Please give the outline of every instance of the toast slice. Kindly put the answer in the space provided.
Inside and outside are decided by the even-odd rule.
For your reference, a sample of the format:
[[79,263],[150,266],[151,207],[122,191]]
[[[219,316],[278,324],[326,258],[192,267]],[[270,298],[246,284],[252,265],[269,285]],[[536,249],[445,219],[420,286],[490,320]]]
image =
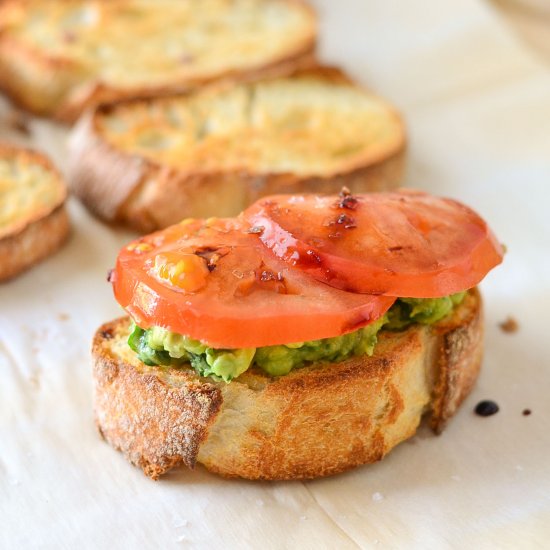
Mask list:
[[127,102],[102,107],[82,120],[73,133],[69,182],[74,191],[92,211],[105,220],[127,224],[144,233],[179,222],[186,217],[233,216],[262,196],[281,193],[338,193],[344,184],[354,192],[387,190],[398,186],[402,175],[405,141],[402,119],[386,102],[357,86],[337,69],[310,67],[297,70],[292,75],[273,77],[259,82],[216,85],[192,94]]
[[67,194],[65,185],[60,175],[47,158],[36,152],[0,144],[0,281],[6,280],[29,268],[58,249],[68,236],[69,230],[69,222],[65,205]]
[[317,364],[294,370],[286,376],[273,378],[253,367],[229,384],[198,377],[191,368],[148,367],[139,361],[126,343],[130,323],[127,317],[103,325],[97,332],[93,341],[95,412],[97,425],[104,438],[150,477],[156,479],[173,467],[182,464],[192,468],[197,462],[223,476],[270,480],[311,478],[335,474],[359,465],[379,460],[396,445],[414,434],[424,414],[429,413],[431,427],[439,434],[473,386],[481,364],[483,341],[482,301],[477,289],[473,289],[448,317],[431,326],[415,325],[402,332],[381,331],[373,357],[356,357],[334,364]]
[[6,0],[0,4],[0,87],[20,105],[36,114],[56,117],[71,123],[87,108],[98,103],[133,97],[151,96],[177,90],[187,90],[219,78],[234,79],[255,77],[267,71],[282,71],[313,56],[316,37],[316,20],[314,12],[299,0],[188,0],[184,2],[169,0],[111,0],[107,2],[92,2],[84,0],[68,0],[61,2],[44,2],[40,0]]

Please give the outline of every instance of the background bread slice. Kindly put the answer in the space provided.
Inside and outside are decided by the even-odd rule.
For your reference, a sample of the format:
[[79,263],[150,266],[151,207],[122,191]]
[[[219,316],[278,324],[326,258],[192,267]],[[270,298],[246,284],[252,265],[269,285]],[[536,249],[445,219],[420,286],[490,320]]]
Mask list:
[[98,103],[133,97],[150,96],[177,90],[186,90],[216,79],[238,79],[261,75],[264,71],[281,70],[312,56],[316,38],[316,19],[313,11],[299,0],[236,0],[231,2],[194,0],[175,2],[171,0],[111,0],[107,2],[88,2],[77,0],[45,3],[41,0],[6,0],[0,4],[0,87],[22,106],[40,115],[52,116],[72,122],[87,108]]
[[67,194],[65,186],[60,175],[47,158],[36,152],[0,144],[0,188],[2,200],[0,207],[0,281],[11,278],[52,253],[64,242],[69,232],[69,222],[65,204]]
[[335,68],[303,67],[288,76],[279,76],[257,82],[215,86],[189,95],[145,101],[133,101],[102,107],[82,120],[73,133],[69,180],[71,187],[90,209],[104,219],[128,224],[145,233],[178,222],[185,217],[234,216],[261,196],[280,193],[337,193],[345,184],[354,192],[377,191],[397,187],[401,181],[405,143],[404,128],[399,115],[384,101],[361,89]]
[[359,465],[379,460],[398,443],[414,434],[424,413],[431,412],[431,426],[439,433],[473,386],[481,364],[483,333],[482,302],[476,289],[470,291],[462,304],[447,318],[432,326],[414,326],[403,332],[382,332],[373,357],[357,357],[335,364],[320,364],[296,370],[281,378],[270,378],[257,369],[251,369],[229,384],[198,378],[191,369],[169,369],[144,366],[126,344],[129,322],[127,318],[108,323],[98,330],[93,342],[96,420],[103,437],[148,475],[155,479],[176,465],[183,464],[192,467],[198,462],[220,475],[269,480],[310,478],[334,474]]

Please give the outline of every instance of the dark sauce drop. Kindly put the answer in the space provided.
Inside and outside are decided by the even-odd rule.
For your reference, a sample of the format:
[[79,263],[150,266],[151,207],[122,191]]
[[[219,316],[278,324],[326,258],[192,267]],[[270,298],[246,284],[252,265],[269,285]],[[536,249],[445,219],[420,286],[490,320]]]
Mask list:
[[489,400],[485,400],[478,403],[474,410],[477,415],[487,417],[485,416],[490,416],[495,414],[499,411],[499,407],[497,403],[493,401]]

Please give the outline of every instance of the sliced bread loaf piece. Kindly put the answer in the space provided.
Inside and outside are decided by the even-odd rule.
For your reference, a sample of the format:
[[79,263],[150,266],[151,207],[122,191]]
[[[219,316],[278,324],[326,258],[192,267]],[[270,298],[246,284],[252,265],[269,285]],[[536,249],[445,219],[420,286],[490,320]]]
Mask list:
[[316,37],[316,19],[312,10],[298,0],[189,0],[178,2],[171,0],[112,0],[101,2],[82,0],[65,0],[61,2],[45,2],[41,0],[8,0],[0,4],[0,87],[22,106],[40,115],[54,116],[71,122],[86,108],[98,103],[131,97],[155,95],[176,90],[186,90],[219,78],[246,78],[274,70],[282,70],[312,56]]
[[355,193],[396,188],[401,181],[405,143],[404,127],[401,118],[388,103],[357,86],[338,70],[329,68],[301,68],[289,76],[279,76],[256,82],[218,85],[190,94],[150,100],[138,100],[102,107],[82,119],[73,134],[69,181],[74,191],[92,211],[106,220],[128,224],[144,232],[168,226],[186,217],[233,216],[261,196],[280,193],[337,193],[344,184]]
[[52,253],[65,241],[69,231],[69,222],[65,206],[67,194],[65,186],[60,175],[47,158],[38,153],[0,144],[0,281],[8,279],[27,269]]

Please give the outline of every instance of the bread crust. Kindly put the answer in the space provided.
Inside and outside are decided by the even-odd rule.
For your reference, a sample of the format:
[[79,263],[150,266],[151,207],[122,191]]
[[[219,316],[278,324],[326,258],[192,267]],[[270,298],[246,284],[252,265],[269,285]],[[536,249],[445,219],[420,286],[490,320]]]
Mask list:
[[[19,107],[39,116],[52,114],[51,109],[56,104],[62,102],[68,88],[75,85],[75,81],[80,71],[78,66],[68,60],[42,58],[40,52],[5,35],[0,28],[0,90],[6,95]],[[1,5],[0,7],[0,19],[2,16]]]
[[59,173],[45,156],[33,151],[19,148],[4,144],[0,144],[0,159],[18,159],[24,164],[38,164],[54,177],[51,184],[55,186],[56,198],[48,206],[35,208],[31,213],[21,217],[15,222],[0,230],[0,281],[5,281],[30,268],[57,250],[65,241],[69,235],[70,225],[65,205],[67,196],[66,188]]
[[432,326],[416,325],[402,332],[382,331],[373,357],[355,357],[339,363],[313,365],[295,370],[283,377],[271,378],[258,369],[251,369],[229,384],[199,378],[189,369],[171,369],[143,366],[125,344],[129,320],[125,318],[108,323],[98,330],[93,343],[96,419],[103,437],[154,480],[175,465],[201,463],[208,469],[224,476],[268,480],[315,478],[335,474],[357,466],[379,460],[396,445],[414,434],[424,414],[429,413],[431,426],[439,433],[471,389],[478,375],[482,356],[483,322],[481,296],[474,288],[450,317]]
[[143,86],[117,87],[102,82],[98,75],[90,74],[88,69],[69,57],[61,55],[51,56],[10,35],[5,25],[18,10],[25,9],[25,0],[5,0],[0,6],[0,88],[14,103],[36,115],[52,117],[64,123],[72,124],[87,110],[99,104],[120,101],[125,99],[155,97],[177,92],[187,92],[217,80],[236,81],[259,78],[273,73],[282,74],[303,63],[310,63],[314,56],[317,32],[316,25],[316,15],[313,9],[302,0],[284,0],[286,4],[298,6],[309,15],[311,24],[294,50],[266,60],[261,64],[233,70],[224,70],[214,75],[189,79],[176,78],[170,83]]
[[[135,154],[124,152],[108,142],[99,130],[98,119],[124,102],[102,106],[86,115],[75,128],[71,140],[71,160],[69,170],[69,184],[74,192],[92,212],[106,221],[128,225],[140,232],[146,233],[177,223],[186,217],[233,216],[261,197],[273,194],[288,193],[337,193],[345,185],[352,191],[358,193],[396,189],[401,183],[405,165],[406,140],[400,115],[388,107],[388,111],[401,128],[395,136],[391,147],[383,151],[379,151],[349,165],[342,165],[339,172],[313,176],[290,173],[265,173],[240,170],[225,170],[189,171],[168,166]],[[306,64],[295,68],[288,77],[313,76],[330,82],[356,85],[339,69]],[[217,87],[222,90],[228,84],[222,84]],[[282,75],[274,74],[269,78],[276,78]]]
[[[101,326],[93,340],[94,368],[94,390],[96,422],[101,435],[117,449],[122,451],[130,462],[142,468],[145,474],[155,479],[176,465],[183,464],[191,468],[195,466],[199,447],[207,436],[208,429],[216,417],[222,404],[221,392],[214,384],[200,379],[191,372],[148,367],[135,360],[127,350],[120,351],[121,344],[125,345],[124,333],[127,335],[128,319],[121,319]],[[118,355],[112,345],[113,340],[119,349]]]

